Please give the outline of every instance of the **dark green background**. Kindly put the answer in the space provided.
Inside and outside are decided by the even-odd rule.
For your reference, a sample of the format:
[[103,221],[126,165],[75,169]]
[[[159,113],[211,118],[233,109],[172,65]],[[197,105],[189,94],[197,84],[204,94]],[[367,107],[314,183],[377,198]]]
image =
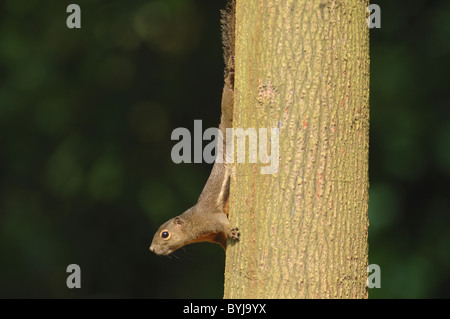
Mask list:
[[[220,37],[219,12],[226,2],[217,0],[48,1],[9,0],[0,2],[0,297],[125,298],[221,298],[223,291],[224,254],[218,245],[202,244],[188,246],[171,258],[155,256],[147,250],[154,232],[163,221],[182,212],[196,201],[211,168],[208,164],[173,164],[170,157],[172,130],[177,127],[193,128],[194,119],[202,119],[204,128],[218,126],[223,67]],[[450,23],[450,1],[378,1],[382,11],[382,28],[371,30],[370,234],[370,263],[380,264],[382,288],[370,290],[370,297],[398,298],[450,297],[450,188],[450,97],[449,93]],[[66,266],[73,263],[81,266],[82,289],[69,290],[66,286]],[[82,12],[82,30],[68,29],[66,7],[71,3],[80,4]]]

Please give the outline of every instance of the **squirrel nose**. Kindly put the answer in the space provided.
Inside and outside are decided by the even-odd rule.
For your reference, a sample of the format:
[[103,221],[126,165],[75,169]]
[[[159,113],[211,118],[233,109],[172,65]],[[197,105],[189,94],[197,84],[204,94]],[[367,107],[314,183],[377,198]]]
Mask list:
[[155,252],[155,249],[153,245],[151,245],[149,249],[151,250],[149,251]]

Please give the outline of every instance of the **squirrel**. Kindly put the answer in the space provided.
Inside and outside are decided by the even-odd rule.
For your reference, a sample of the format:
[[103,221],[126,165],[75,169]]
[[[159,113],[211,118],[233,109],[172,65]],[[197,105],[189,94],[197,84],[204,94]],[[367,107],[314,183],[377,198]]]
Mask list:
[[[240,236],[238,228],[232,227],[229,222],[228,217],[230,178],[231,167],[226,160],[218,161],[217,157],[210,175],[195,205],[187,210],[182,214],[169,220],[159,227],[153,238],[150,249],[154,253],[160,255],[167,255],[188,244],[206,241],[219,244],[226,251],[227,239],[238,241]],[[234,97],[234,75],[235,31],[235,0],[230,0],[221,12],[222,39],[224,50],[225,71],[221,105],[221,119],[219,127],[223,137],[223,141],[226,141],[226,128],[231,128],[232,124]],[[225,143],[222,143],[224,149]]]

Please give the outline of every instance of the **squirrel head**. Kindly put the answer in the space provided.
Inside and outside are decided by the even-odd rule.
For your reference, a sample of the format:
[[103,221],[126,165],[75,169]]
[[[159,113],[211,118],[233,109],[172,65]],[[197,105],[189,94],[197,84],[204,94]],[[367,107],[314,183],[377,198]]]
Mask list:
[[161,255],[168,255],[179,248],[185,245],[187,236],[185,229],[186,223],[182,215],[176,217],[171,219],[162,225],[160,227],[154,236],[150,248],[150,250],[156,254]]

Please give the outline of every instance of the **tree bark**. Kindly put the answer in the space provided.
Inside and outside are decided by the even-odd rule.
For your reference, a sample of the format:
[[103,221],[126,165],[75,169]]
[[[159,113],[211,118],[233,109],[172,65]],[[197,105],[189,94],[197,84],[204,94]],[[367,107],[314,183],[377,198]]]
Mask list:
[[230,196],[230,220],[232,225],[240,228],[241,241],[227,247],[224,298],[366,298],[368,294],[366,284],[368,260],[368,188],[369,98],[369,32],[366,20],[368,1],[352,0],[237,0],[236,25],[236,58],[235,102],[233,128],[279,128],[279,166],[276,174],[261,174],[260,169],[268,164],[254,163],[233,163]]

